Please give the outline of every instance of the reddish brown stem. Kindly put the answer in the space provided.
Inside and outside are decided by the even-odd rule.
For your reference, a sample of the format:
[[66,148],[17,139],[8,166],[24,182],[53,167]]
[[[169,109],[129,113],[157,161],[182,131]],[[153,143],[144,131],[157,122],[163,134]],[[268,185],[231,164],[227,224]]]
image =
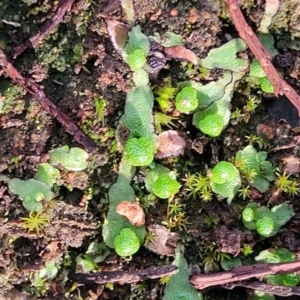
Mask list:
[[272,58],[268,52],[265,49],[251,28],[246,22],[244,17],[236,0],[224,0],[229,9],[230,15],[237,31],[242,39],[244,39],[247,44],[254,55],[260,63],[267,77],[270,81],[274,88],[274,92],[276,96],[281,95],[285,95],[290,101],[297,109],[300,116],[300,97],[294,89],[283,79],[280,76],[275,68],[272,63]]
[[47,21],[43,24],[38,33],[33,36],[29,39],[20,45],[14,48],[13,58],[15,59],[27,49],[31,47],[36,48],[42,41],[45,37],[45,36],[49,34],[51,30],[61,22],[65,14],[71,7],[74,1],[75,0],[62,0],[57,7],[57,8],[53,16]]
[[0,72],[3,70],[15,83],[27,90],[40,104],[46,111],[60,122],[63,126],[67,132],[73,136],[75,141],[84,146],[86,150],[91,152],[97,149],[97,146],[93,140],[89,137],[84,134],[72,121],[65,113],[61,112],[55,104],[45,95],[44,91],[34,80],[23,77],[18,71],[8,60],[4,52],[0,48]]
[[196,288],[200,290],[204,289],[208,287],[219,285],[224,285],[230,283],[244,280],[249,279],[255,277],[259,277],[271,274],[285,273],[289,273],[294,272],[300,270],[300,261],[294,261],[296,262],[282,263],[272,264],[268,263],[264,264],[257,264],[250,266],[242,266],[234,268],[230,271],[207,274],[201,274],[193,276],[190,281]]

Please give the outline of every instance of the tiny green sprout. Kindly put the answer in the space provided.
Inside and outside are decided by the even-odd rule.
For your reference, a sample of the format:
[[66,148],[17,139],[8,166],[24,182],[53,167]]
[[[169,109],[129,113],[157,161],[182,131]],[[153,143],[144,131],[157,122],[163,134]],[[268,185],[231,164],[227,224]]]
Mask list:
[[232,161],[236,167],[241,171],[239,172],[246,172],[247,168],[247,162],[245,158],[241,156],[240,157],[236,157],[235,162],[234,159]]
[[45,267],[41,269],[38,273],[35,274],[32,284],[34,286],[40,290],[45,291],[45,293],[48,288],[49,282],[46,281],[49,281],[55,278],[59,271],[55,264],[55,262],[51,261],[45,263]]
[[212,199],[212,194],[211,190],[202,190],[200,193],[200,197],[204,202],[211,201]]
[[246,168],[243,173],[244,173],[245,176],[248,182],[251,182],[258,174],[258,172],[256,170],[248,168]]
[[293,179],[290,179],[290,175],[287,175],[285,171],[283,174],[277,173],[276,172],[275,186],[285,192],[291,196],[295,196],[299,194],[300,190],[299,185],[297,181]]
[[242,197],[243,201],[244,200],[251,197],[251,193],[250,186],[248,186],[241,188],[239,191],[239,196]]
[[71,61],[72,63],[76,63],[80,62],[80,61],[82,58],[83,52],[83,48],[82,44],[76,44],[73,48],[73,57]]
[[179,212],[176,214],[171,215],[164,221],[162,221],[162,224],[166,226],[169,229],[175,229],[181,231],[186,231],[186,226],[188,223],[188,217],[186,217],[184,212]]
[[255,111],[258,105],[258,101],[254,98],[251,98],[247,100],[245,106],[245,111],[251,114],[253,114]]
[[299,185],[298,182],[294,181],[290,184],[290,186],[287,192],[289,196],[293,196],[291,197],[298,195],[300,191]]
[[241,247],[241,251],[244,255],[246,258],[249,254],[250,256],[253,252],[251,245],[247,244],[244,244],[242,248]]
[[152,242],[154,238],[154,232],[150,231],[148,231],[145,237],[145,244]]
[[176,100],[175,103],[177,110],[183,113],[189,114],[191,112],[197,109],[198,105],[197,92],[193,87],[187,86],[188,87],[184,87],[176,96]]
[[146,166],[150,164],[152,162],[154,158],[155,146],[153,140],[149,138],[145,137],[140,137],[142,138],[131,138],[127,140],[125,147],[126,158],[130,162],[132,166]]
[[24,228],[27,229],[28,232],[34,232],[39,236],[41,232],[43,232],[47,226],[49,222],[49,217],[44,214],[44,211],[37,212],[33,211],[31,211],[28,217],[23,217],[19,219],[23,222],[22,223]]
[[104,120],[105,113],[105,109],[108,104],[108,101],[106,99],[98,97],[94,97],[94,102],[96,110],[97,118],[98,121],[101,121],[103,127],[105,124],[105,118]]
[[172,214],[176,214],[180,212],[182,212],[183,208],[183,207],[182,203],[181,205],[178,199],[172,200],[174,199],[172,199],[168,201],[168,212],[167,214],[168,216]]
[[276,172],[275,186],[279,188],[284,191],[286,190],[289,185],[290,187],[291,182],[290,178],[289,180],[290,175],[287,175],[285,171],[283,174],[277,173]]
[[171,106],[171,101],[175,96],[176,91],[177,89],[172,87],[166,86],[167,87],[162,87],[160,88],[155,92],[158,96],[155,98],[159,105],[162,112],[166,112]]
[[45,183],[50,187],[52,187],[56,182],[57,184],[60,178],[60,174],[59,170],[47,163],[42,163],[38,165],[38,170],[34,177],[35,180],[41,181]]
[[173,178],[168,174],[160,174],[157,179],[151,186],[151,188],[154,194],[160,198],[165,199],[166,199],[175,195],[178,191],[180,187],[180,184]]
[[260,147],[258,148],[263,148],[265,147],[265,143],[263,139],[263,138],[253,134],[248,135],[250,136],[245,136],[246,141],[251,145],[257,144]]
[[168,116],[165,114],[157,112],[155,112],[154,115],[154,120],[156,129],[158,133],[161,133],[162,131],[162,125],[165,126],[170,127],[168,128],[176,127],[176,126],[173,122],[173,120],[177,120],[177,118],[169,116]]
[[186,183],[187,190],[190,191],[190,194],[194,199],[197,195],[202,196],[203,194],[203,197],[206,201],[211,199],[211,191],[210,180],[207,176],[203,176],[203,175],[199,173],[194,173],[196,174],[190,174],[186,176],[188,177],[184,180]]
[[145,53],[142,49],[135,49],[134,51],[127,55],[129,56],[126,57],[126,61],[131,69],[134,71],[143,68],[146,62],[146,58]]
[[170,276],[164,276],[160,278],[159,283],[162,285],[166,285],[170,280]]
[[76,257],[76,264],[82,268],[83,272],[87,272],[86,273],[94,270],[98,267],[97,266],[93,259],[90,255],[85,254],[81,254]]
[[232,112],[231,117],[231,119],[236,120],[237,123],[241,122],[243,119],[243,115],[240,109],[237,108],[236,110]]
[[124,228],[120,231],[119,235],[116,236],[114,240],[114,244],[115,250],[118,255],[122,257],[127,257],[132,255],[138,251],[140,247],[140,241],[138,237],[132,229],[128,228]]

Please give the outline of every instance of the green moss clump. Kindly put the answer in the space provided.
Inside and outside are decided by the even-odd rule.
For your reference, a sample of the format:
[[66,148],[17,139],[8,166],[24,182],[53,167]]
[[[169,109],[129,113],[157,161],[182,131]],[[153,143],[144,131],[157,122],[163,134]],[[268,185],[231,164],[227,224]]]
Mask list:
[[115,237],[114,242],[115,250],[120,257],[125,257],[130,256],[138,251],[140,247],[140,241],[139,239],[133,230],[129,228],[123,228],[117,236]]
[[212,170],[210,180],[210,184],[213,192],[218,194],[227,199],[228,203],[230,204],[232,200],[235,196],[241,186],[241,181],[240,174],[237,168],[232,164],[228,162],[222,161],[217,164]]
[[236,172],[237,170],[234,165],[230,163],[225,161],[221,161],[213,168],[212,172],[211,181],[218,184],[222,184],[229,181],[234,180],[236,177]]
[[180,187],[180,184],[168,174],[162,174],[160,175],[159,175],[157,180],[152,184],[152,190],[154,194],[160,198],[165,199],[169,198],[177,193]]
[[188,114],[193,111],[197,109],[198,105],[197,92],[193,87],[189,86],[186,87],[185,87],[177,94],[175,103],[177,110],[181,111],[180,112]]
[[153,140],[149,138],[143,137],[139,138],[131,138],[126,142],[125,149],[125,155],[127,160],[134,166],[147,166],[153,161],[156,147],[153,144]]
[[126,61],[131,69],[133,71],[141,69],[145,64],[146,62],[146,57],[143,50],[141,49],[137,49],[135,50],[127,56]]
[[247,145],[243,150],[238,151],[236,155],[235,162],[239,169],[245,176],[249,184],[253,187],[257,189],[262,193],[266,192],[269,188],[269,182],[275,180],[275,175],[273,170],[273,166],[270,162],[266,160],[267,156],[267,153],[263,151],[257,152],[255,148],[251,145]]
[[270,237],[276,235],[282,226],[287,222],[293,217],[294,213],[293,209],[289,207],[288,203],[284,203],[280,205],[274,206],[271,210],[267,207],[261,206],[263,207],[258,207],[256,203],[250,203],[245,208],[242,213],[242,219],[245,227],[251,230],[257,230],[258,234],[264,237]]
[[148,171],[146,175],[145,180],[146,187],[148,191],[154,194],[158,197],[164,199],[166,199],[174,195],[179,191],[180,185],[177,181],[173,173],[167,168],[159,164],[157,164],[154,168]]

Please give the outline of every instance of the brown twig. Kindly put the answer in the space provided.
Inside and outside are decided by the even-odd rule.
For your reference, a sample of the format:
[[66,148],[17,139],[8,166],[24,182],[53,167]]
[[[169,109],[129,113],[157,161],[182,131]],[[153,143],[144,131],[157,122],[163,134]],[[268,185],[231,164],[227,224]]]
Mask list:
[[0,72],[3,70],[15,83],[24,88],[34,97],[47,112],[55,118],[62,124],[65,129],[65,131],[73,136],[75,141],[84,146],[85,150],[92,152],[97,149],[97,146],[93,140],[89,137],[84,134],[72,121],[65,113],[61,112],[55,104],[45,95],[44,91],[34,80],[23,77],[18,71],[8,60],[4,52],[0,48]]
[[300,97],[294,89],[283,79],[280,76],[275,68],[272,63],[272,58],[269,53],[265,50],[263,46],[249,25],[247,24],[243,15],[236,0],[223,0],[227,5],[233,22],[238,32],[240,37],[245,40],[249,47],[252,52],[259,62],[265,73],[267,77],[270,81],[274,88],[274,92],[276,96],[281,95],[285,95],[290,101],[297,109],[300,116]]
[[36,34],[20,45],[14,48],[13,58],[15,59],[16,58],[21,54],[28,48],[33,47],[31,48],[36,48],[50,31],[61,22],[65,14],[70,8],[75,0],[61,0],[53,16],[49,20],[44,23],[37,34]]
[[300,270],[300,261],[294,261],[296,262],[282,263],[272,264],[268,263],[264,264],[257,264],[250,266],[242,266],[234,268],[230,271],[207,274],[201,274],[193,276],[190,281],[197,289],[202,290],[208,287],[220,285],[224,285],[230,283],[249,279],[255,277],[259,277],[272,274],[272,275],[280,273],[289,273],[294,272]]
[[242,287],[260,291],[266,293],[276,295],[283,297],[286,297],[294,295],[300,295],[300,287],[298,286],[293,287],[287,286],[276,286],[258,281],[243,281],[239,282],[229,283],[228,284],[221,286],[227,289],[232,289],[236,287]]
[[143,270],[131,271],[124,271],[120,270],[116,271],[104,271],[97,273],[90,274],[78,273],[74,275],[74,279],[79,282],[88,283],[88,282],[93,283],[103,284],[110,283],[131,283],[136,282],[147,279],[151,279],[160,278],[164,276],[169,276],[177,273],[179,268],[174,265],[166,265],[164,266],[150,267]]

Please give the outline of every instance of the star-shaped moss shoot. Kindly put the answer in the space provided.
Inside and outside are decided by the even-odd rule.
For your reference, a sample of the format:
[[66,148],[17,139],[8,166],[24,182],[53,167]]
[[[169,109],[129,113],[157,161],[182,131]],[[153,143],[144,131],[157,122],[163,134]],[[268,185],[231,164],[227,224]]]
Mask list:
[[155,143],[152,139],[146,137],[142,137],[140,138],[132,138],[128,139],[126,143],[125,148],[126,157],[132,166],[147,166],[153,161],[156,148],[156,144]]
[[193,111],[197,109],[198,105],[197,92],[193,87],[187,86],[188,87],[184,87],[177,95],[175,104],[178,111],[179,110],[180,112],[188,114]]
[[126,257],[130,256],[138,251],[140,247],[140,241],[139,239],[133,230],[129,228],[123,228],[120,232],[118,236],[117,235],[114,241],[115,250],[118,255],[122,257]]

